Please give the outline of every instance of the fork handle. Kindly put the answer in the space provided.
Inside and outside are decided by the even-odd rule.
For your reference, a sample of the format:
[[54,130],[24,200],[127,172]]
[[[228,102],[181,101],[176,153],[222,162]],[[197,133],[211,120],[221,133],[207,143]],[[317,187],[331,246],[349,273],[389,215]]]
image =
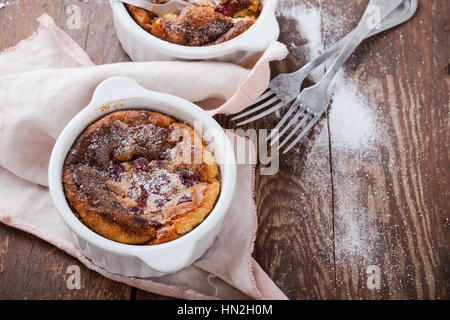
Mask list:
[[[300,69],[293,73],[298,75],[298,82],[305,80],[303,75],[311,73],[315,69],[326,61],[333,56],[338,54],[345,46],[351,38],[353,31],[352,31],[343,38],[336,42],[330,47],[325,51],[312,60],[306,64]],[[370,33],[366,39],[373,36],[377,34],[385,31],[393,27],[393,23],[388,23],[385,21],[395,14],[395,9],[382,23],[380,29],[375,29]],[[397,10],[400,6],[396,8]]]
[[328,71],[319,83],[318,85],[325,87],[328,87],[331,82],[338,71],[364,39],[371,33],[376,26],[370,27],[369,20],[371,17],[371,8],[378,8],[380,15],[380,22],[384,19],[401,4],[404,0],[371,0],[365,11],[363,16],[355,30],[353,32],[349,40]]

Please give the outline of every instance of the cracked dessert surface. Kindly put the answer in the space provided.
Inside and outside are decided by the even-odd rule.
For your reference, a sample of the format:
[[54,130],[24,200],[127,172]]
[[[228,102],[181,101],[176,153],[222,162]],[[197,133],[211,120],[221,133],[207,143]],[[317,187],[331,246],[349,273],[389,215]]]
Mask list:
[[[179,15],[173,14],[169,14],[162,17],[157,16],[151,12],[131,5],[126,5],[129,13],[136,23],[148,32],[161,39],[175,44],[187,46],[203,46],[219,44],[230,40],[238,36],[249,29],[255,22],[261,10],[260,0],[189,0],[194,6],[186,7],[181,11]],[[157,2],[166,2],[164,1],[154,1]]]
[[66,157],[63,169],[63,184],[66,197],[70,205],[81,221],[93,231],[107,238],[121,243],[151,245],[167,242],[178,238],[189,232],[203,221],[213,209],[220,192],[220,174],[214,157],[191,127],[163,114],[140,110],[126,110],[111,113],[92,124],[77,138]]

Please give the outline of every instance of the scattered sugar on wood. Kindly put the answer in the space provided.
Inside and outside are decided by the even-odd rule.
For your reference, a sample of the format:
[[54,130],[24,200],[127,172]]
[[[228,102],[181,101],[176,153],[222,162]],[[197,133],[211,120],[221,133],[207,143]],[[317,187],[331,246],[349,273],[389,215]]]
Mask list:
[[365,153],[369,148],[373,148],[373,145],[377,138],[377,132],[378,126],[376,117],[373,113],[371,103],[359,90],[357,85],[350,79],[340,72],[335,80],[333,100],[332,106],[330,110],[330,124],[331,140],[332,146],[342,152]]
[[[318,55],[323,51],[324,47],[322,39],[321,28],[322,21],[320,9],[302,4],[294,5],[290,3],[284,5],[280,3],[277,9],[277,15],[288,19],[295,20],[297,25],[296,32],[308,41],[301,49],[306,50],[306,56],[309,61]],[[313,80],[318,81],[324,73],[324,68],[320,67],[313,71],[311,75]],[[290,47],[295,49],[296,44],[292,43]]]
[[[375,108],[360,90],[355,81],[347,76],[342,70],[336,76],[331,89],[333,102],[330,108],[330,127],[333,146],[346,151],[363,152],[365,148],[369,148],[377,135],[377,121],[373,111]],[[308,41],[303,49],[306,50],[308,59],[312,59],[324,51],[324,38],[332,35],[334,38],[328,41],[332,42],[339,40],[344,34],[343,30],[347,24],[344,17],[333,17],[325,14],[319,8],[303,4],[295,4],[286,0],[286,3],[281,3],[277,10],[277,15],[290,19],[294,19],[297,23],[297,32]],[[319,67],[312,76],[313,80],[318,81],[324,74],[325,70]]]
[[[371,250],[380,250],[382,234],[379,230],[373,229],[365,192],[363,188],[367,183],[357,175],[357,170],[361,169],[351,165],[362,166],[358,159],[370,156],[372,161],[377,161],[378,139],[383,133],[384,124],[376,115],[377,106],[365,96],[363,86],[343,71],[339,71],[332,85],[332,102],[329,112],[329,124],[332,153],[339,154],[333,161],[333,176],[337,179],[342,179],[339,190],[335,190],[335,211],[336,233],[337,237],[335,241],[337,255],[359,256],[363,257],[370,256]],[[295,4],[290,1],[280,3],[277,11],[278,15],[288,19],[294,19],[297,24],[297,33],[307,41],[302,50],[306,51],[307,62],[321,53],[326,47],[324,43],[333,43],[343,37],[350,23],[354,23],[357,19],[353,13],[346,13],[336,16],[331,16],[314,6],[302,4]],[[323,181],[324,187],[320,192],[327,192],[330,178],[329,166],[316,162],[329,152],[328,127],[323,122],[314,128],[318,131],[311,141],[304,142],[311,146],[302,176],[307,176],[313,186],[318,181]],[[319,68],[312,76],[313,81],[318,81],[324,73],[324,69]],[[296,152],[304,152],[304,148],[297,147]],[[354,163],[342,160],[355,159]],[[298,212],[304,211],[300,207]]]

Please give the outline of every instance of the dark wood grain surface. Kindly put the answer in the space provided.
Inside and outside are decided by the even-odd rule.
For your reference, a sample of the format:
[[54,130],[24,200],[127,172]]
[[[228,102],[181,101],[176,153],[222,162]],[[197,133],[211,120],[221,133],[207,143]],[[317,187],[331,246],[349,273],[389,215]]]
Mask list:
[[[449,265],[449,90],[449,29],[450,6],[447,0],[422,0],[416,16],[408,23],[365,42],[346,65],[346,72],[358,82],[358,87],[377,107],[371,110],[383,123],[383,132],[369,153],[357,158],[334,144],[336,123],[332,115],[326,115],[297,150],[281,158],[279,174],[272,176],[256,175],[256,202],[258,207],[259,227],[254,256],[263,268],[289,298],[296,299],[448,299],[450,274]],[[159,299],[163,298],[103,278],[60,250],[33,236],[0,224],[0,299]],[[97,65],[128,60],[114,34],[110,9],[107,1],[77,1],[9,0],[10,5],[0,10],[0,50],[6,49],[32,33],[39,25],[34,19],[46,11],[85,50]],[[273,75],[292,71],[305,63],[306,55],[302,47],[308,40],[298,34],[296,21],[280,16],[281,41],[287,44],[291,54],[286,60],[272,65]],[[367,0],[324,0],[320,1],[280,0],[291,4],[306,3],[321,7],[322,14],[338,16],[344,14],[354,16],[344,27],[344,32],[351,29],[364,9]],[[66,285],[69,265],[80,266],[82,281],[81,290],[69,290]],[[69,7],[74,4],[81,8],[81,29],[70,30],[66,25]],[[367,282],[374,267],[380,270],[380,288],[371,288]],[[277,123],[273,115],[247,127],[270,128]],[[357,199],[358,211],[348,210],[348,198]],[[224,127],[232,127],[228,117],[220,115],[219,120]]]

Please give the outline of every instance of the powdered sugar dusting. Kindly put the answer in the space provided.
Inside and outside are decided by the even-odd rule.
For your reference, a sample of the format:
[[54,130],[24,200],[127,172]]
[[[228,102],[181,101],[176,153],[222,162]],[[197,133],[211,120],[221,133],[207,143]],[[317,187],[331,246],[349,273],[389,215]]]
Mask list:
[[[371,226],[367,203],[366,176],[360,176],[358,170],[365,171],[359,159],[371,157],[376,160],[378,147],[377,142],[382,134],[383,124],[376,114],[377,107],[364,93],[364,85],[341,70],[336,76],[331,88],[333,102],[330,107],[329,122],[334,184],[340,187],[335,190],[334,212],[336,221],[335,230],[336,235],[335,242],[336,254],[363,255],[376,248],[380,235]],[[306,40],[305,46],[299,49],[306,51],[307,62],[321,53],[326,47],[324,43],[331,44],[345,36],[345,31],[349,31],[349,25],[355,22],[358,18],[352,13],[343,12],[333,16],[310,4],[297,4],[287,1],[280,3],[277,13],[282,17],[295,20],[299,35]],[[316,184],[321,181],[324,185],[323,192],[331,189],[328,183],[330,179],[329,166],[323,160],[329,152],[328,129],[323,123],[314,128],[319,131],[309,143],[311,147],[305,165],[306,174],[304,178],[311,180],[312,185],[317,188]],[[325,72],[325,68],[319,68],[312,76],[313,81],[318,81]],[[294,152],[304,152],[304,149],[299,147]]]
[[[346,152],[360,153],[371,147],[378,135],[377,131],[379,127],[376,117],[373,113],[374,108],[371,102],[360,91],[354,80],[341,71],[336,77],[331,90],[333,102],[330,109],[330,131],[333,147]],[[324,49],[324,38],[333,43],[346,34],[342,31],[347,27],[346,16],[332,16],[325,13],[319,8],[309,5],[287,2],[278,7],[277,12],[280,16],[296,20],[298,33],[307,40],[306,49],[308,59],[312,59],[321,53]],[[314,81],[319,81],[326,70],[320,67],[311,74]]]
[[321,11],[317,8],[312,7],[308,7],[305,5],[301,4],[299,5],[290,5],[285,6],[281,5],[277,7],[277,14],[286,18],[296,20],[297,24],[297,32],[303,36],[307,38],[308,42],[307,44],[309,57],[312,58],[320,51],[323,49],[323,44],[321,32]]
[[358,89],[355,83],[341,72],[337,77],[335,81],[335,86],[332,106],[330,112],[330,123],[331,139],[333,147],[346,152],[351,152],[358,153],[363,152],[367,149],[373,147],[373,143],[377,137],[377,120],[370,107],[370,102]]
[[[312,59],[323,51],[324,47],[322,39],[321,27],[322,23],[321,11],[317,8],[308,6],[301,4],[295,5],[290,4],[286,5],[279,5],[277,9],[277,14],[285,18],[295,20],[297,25],[297,31],[307,42],[305,46],[307,50],[306,54],[308,59]],[[313,81],[318,81],[321,77],[323,75],[324,69],[319,67],[311,73]],[[295,43],[291,45],[295,48]]]
[[152,170],[148,172],[141,170],[136,170],[134,166],[128,166],[130,169],[127,175],[126,183],[129,187],[128,196],[132,199],[136,201],[139,205],[144,206],[146,211],[153,212],[159,211],[169,202],[175,198],[179,198],[180,194],[183,195],[186,189],[177,173],[170,172],[163,168],[159,168],[155,161],[153,161],[149,166]]

